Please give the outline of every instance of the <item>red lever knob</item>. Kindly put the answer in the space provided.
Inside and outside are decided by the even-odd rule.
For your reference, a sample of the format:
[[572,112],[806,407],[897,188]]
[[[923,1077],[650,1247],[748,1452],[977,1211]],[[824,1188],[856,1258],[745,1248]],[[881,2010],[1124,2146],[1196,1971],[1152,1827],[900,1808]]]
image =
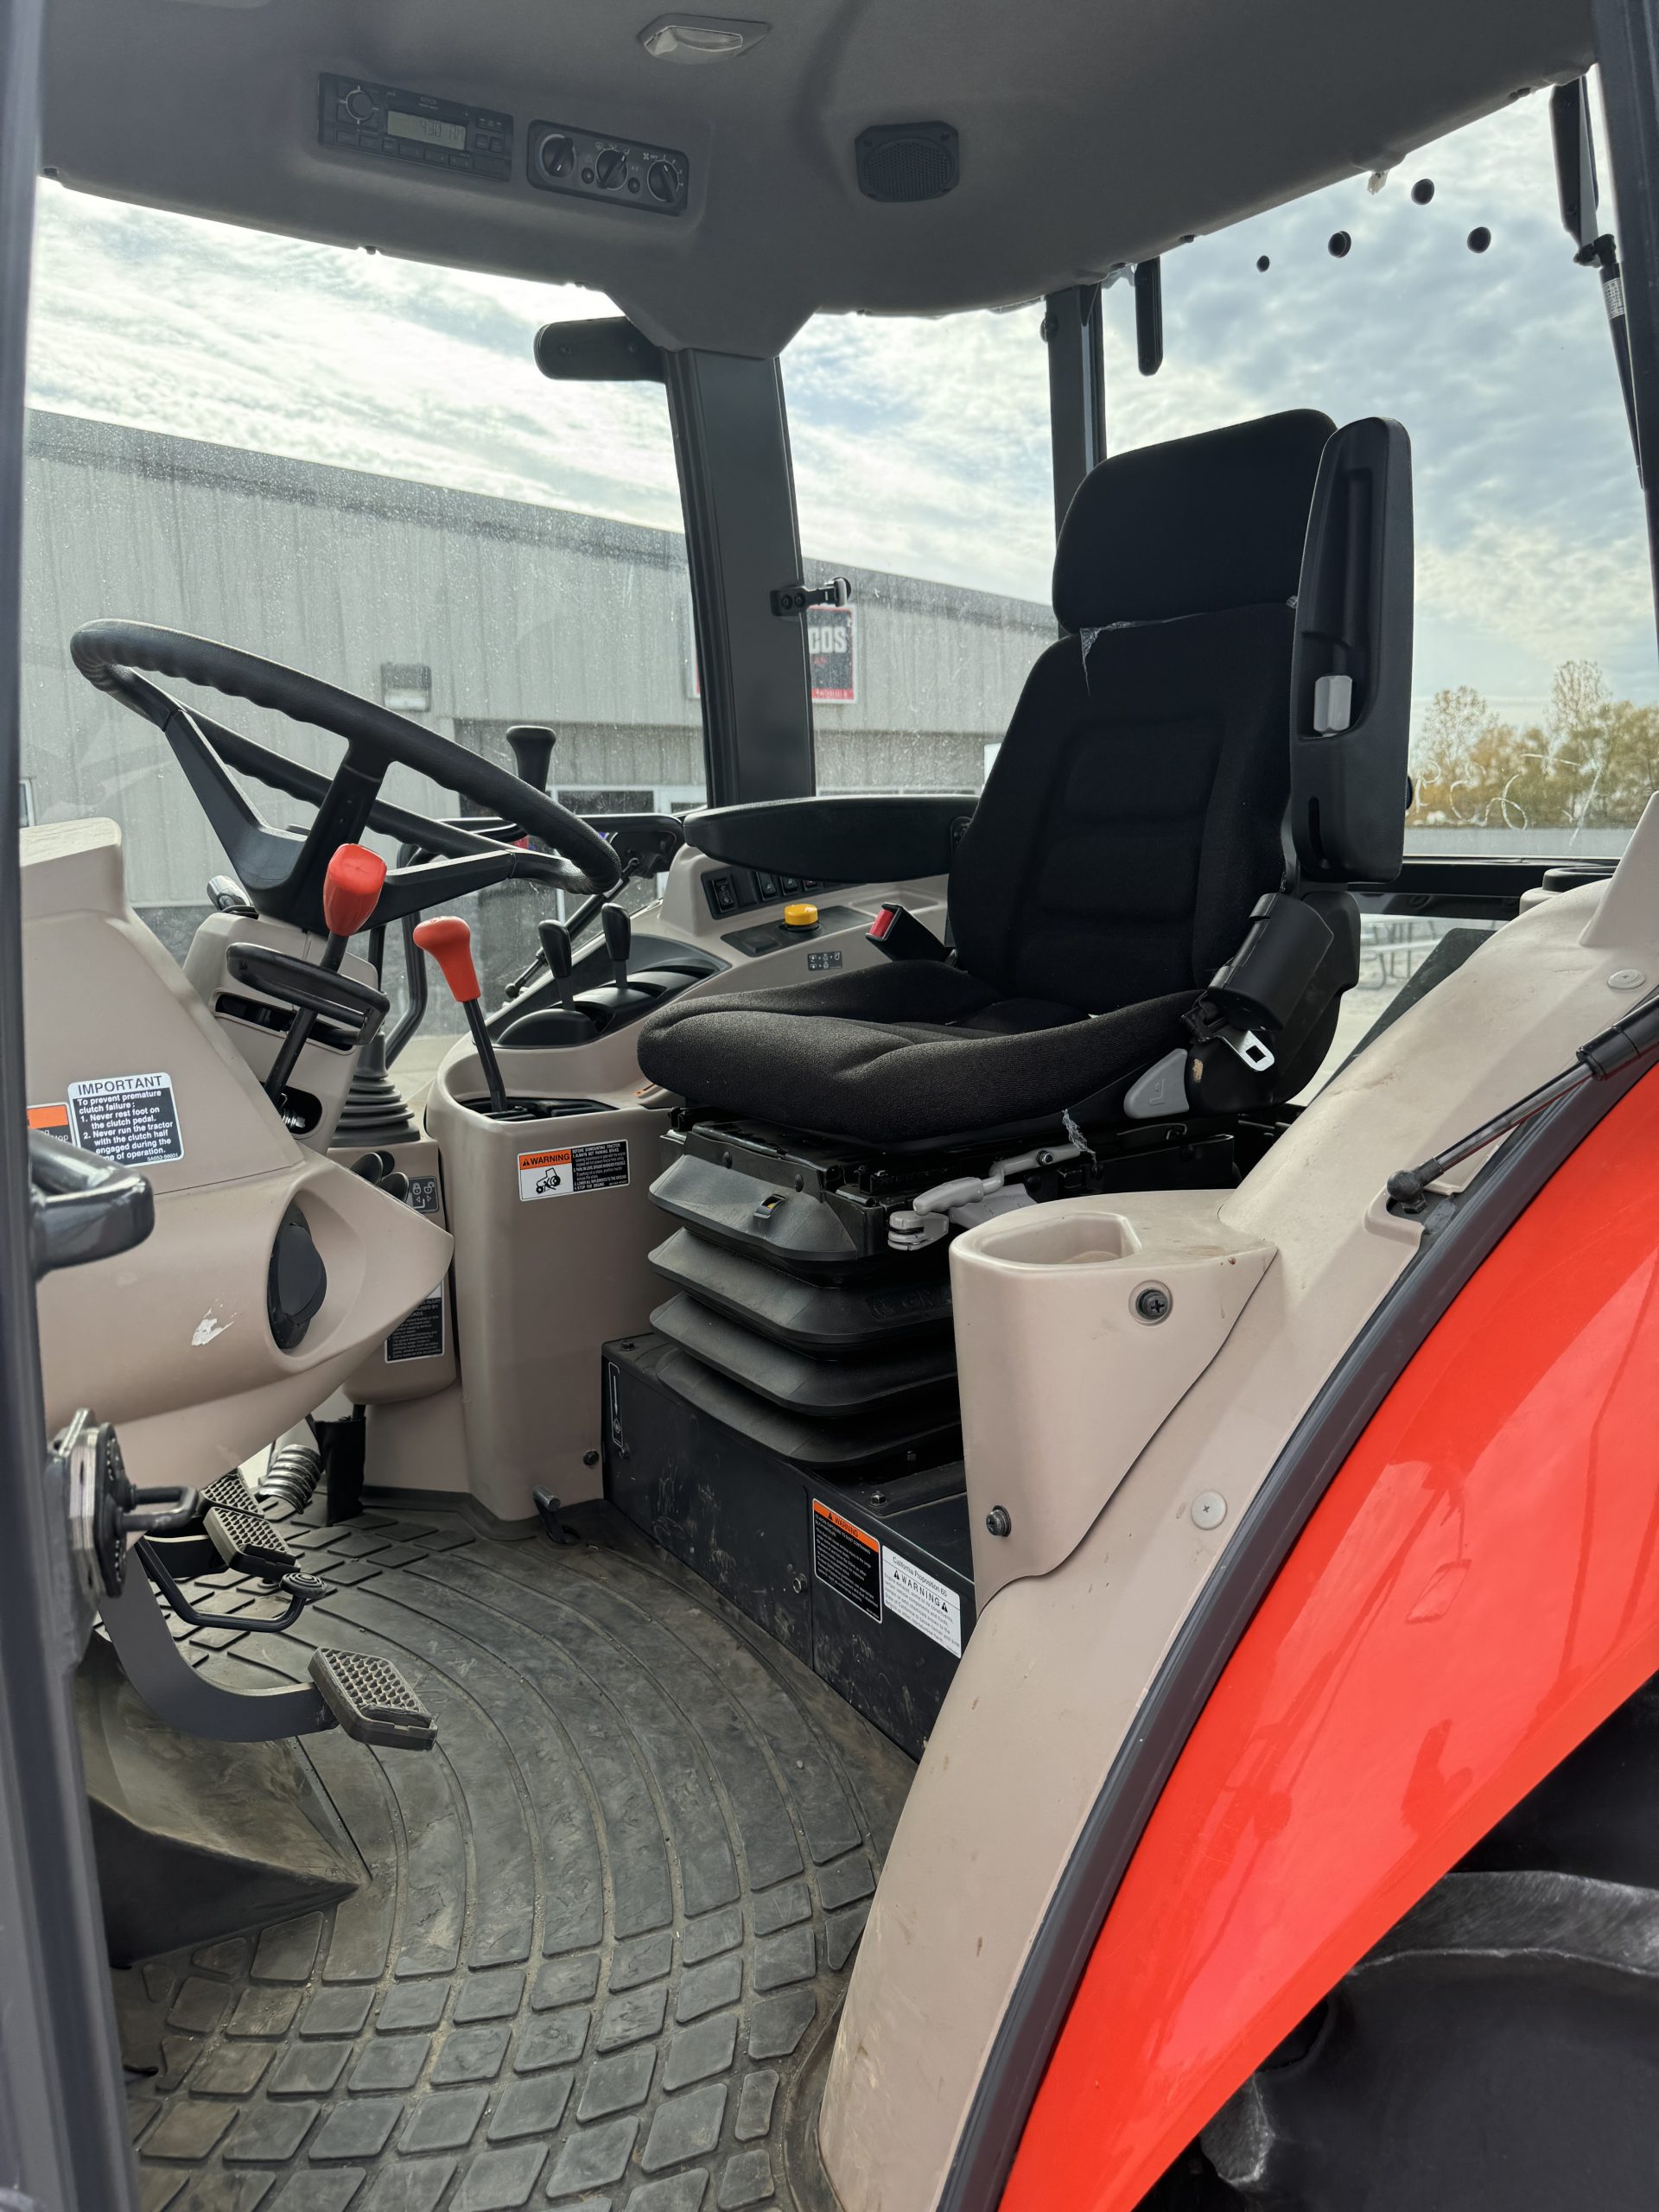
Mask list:
[[378,900],[387,873],[386,862],[372,851],[357,843],[346,843],[337,848],[327,866],[322,896],[325,923],[330,934],[347,938],[366,925]]
[[470,926],[460,917],[436,917],[420,923],[413,931],[414,942],[437,962],[454,1000],[464,1005],[480,998],[480,988],[472,955]]

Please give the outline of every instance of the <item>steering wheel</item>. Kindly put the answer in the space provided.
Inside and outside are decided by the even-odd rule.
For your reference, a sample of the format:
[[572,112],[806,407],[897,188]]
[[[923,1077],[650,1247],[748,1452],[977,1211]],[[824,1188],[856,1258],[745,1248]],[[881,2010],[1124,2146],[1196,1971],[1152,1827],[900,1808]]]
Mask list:
[[[365,699],[299,671],[189,633],[140,623],[105,620],[79,627],[70,642],[73,663],[87,680],[161,729],[257,913],[314,931],[324,931],[321,886],[334,849],[373,830],[441,857],[390,871],[367,926],[373,929],[430,906],[508,879],[529,879],[582,893],[609,892],[621,878],[620,857],[601,834],[546,793],[455,743]],[[331,779],[292,763],[170,696],[140,671],[201,685],[317,727],[345,741],[346,755]],[[387,772],[397,762],[458,792],[498,822],[492,834],[389,805],[378,798]],[[232,779],[231,768],[316,808],[310,827],[302,832],[267,823]],[[541,853],[511,841],[522,833],[551,849]]]

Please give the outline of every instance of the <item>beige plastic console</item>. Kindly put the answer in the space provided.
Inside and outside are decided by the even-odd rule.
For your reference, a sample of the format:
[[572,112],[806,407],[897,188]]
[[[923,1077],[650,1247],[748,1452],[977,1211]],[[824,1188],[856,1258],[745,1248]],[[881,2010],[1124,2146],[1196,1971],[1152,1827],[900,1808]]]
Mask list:
[[[153,1233],[132,1252],[47,1277],[37,1297],[48,1415],[54,1428],[83,1405],[118,1425],[126,1465],[138,1483],[211,1482],[316,1407],[447,1274],[451,1237],[329,1159],[300,1147],[283,1126],[252,1072],[163,947],[126,905],[118,826],[96,820],[25,830],[22,839],[23,963],[29,1102],[41,1126],[64,1128],[79,1083],[144,1075],[169,1091],[178,1134],[168,1156],[137,1162],[155,1192]],[[302,1342],[291,1354],[277,1348],[267,1319],[266,1283],[271,1247],[286,1210],[299,1205],[327,1271],[327,1292]]]
[[977,1605],[982,1608],[1007,1582],[1050,1572],[1076,1548],[1162,1421],[1213,1359],[1275,1255],[1274,1245],[1224,1226],[1219,1215],[1229,1193],[1174,1192],[1075,1199],[1009,1215],[965,1233],[951,1248],[950,1266]]

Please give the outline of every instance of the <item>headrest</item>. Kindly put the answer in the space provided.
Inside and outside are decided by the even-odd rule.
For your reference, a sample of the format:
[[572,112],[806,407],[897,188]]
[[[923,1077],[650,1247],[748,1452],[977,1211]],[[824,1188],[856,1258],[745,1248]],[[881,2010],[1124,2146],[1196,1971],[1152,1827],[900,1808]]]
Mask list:
[[1122,622],[1149,622],[1249,606],[1288,601],[1296,594],[1320,456],[1336,426],[1322,412],[1295,410],[1109,457],[1090,471],[1074,496],[1060,532],[1054,571],[1053,605],[1058,620],[1069,632]]

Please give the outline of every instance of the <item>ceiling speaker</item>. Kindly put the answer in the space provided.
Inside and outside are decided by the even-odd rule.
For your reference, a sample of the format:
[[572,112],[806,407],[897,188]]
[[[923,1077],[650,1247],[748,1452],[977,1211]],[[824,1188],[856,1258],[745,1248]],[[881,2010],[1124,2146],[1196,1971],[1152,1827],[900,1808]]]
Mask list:
[[863,195],[882,202],[916,202],[938,198],[953,189],[959,179],[959,137],[953,126],[939,122],[874,126],[863,132],[856,142],[858,182]]

